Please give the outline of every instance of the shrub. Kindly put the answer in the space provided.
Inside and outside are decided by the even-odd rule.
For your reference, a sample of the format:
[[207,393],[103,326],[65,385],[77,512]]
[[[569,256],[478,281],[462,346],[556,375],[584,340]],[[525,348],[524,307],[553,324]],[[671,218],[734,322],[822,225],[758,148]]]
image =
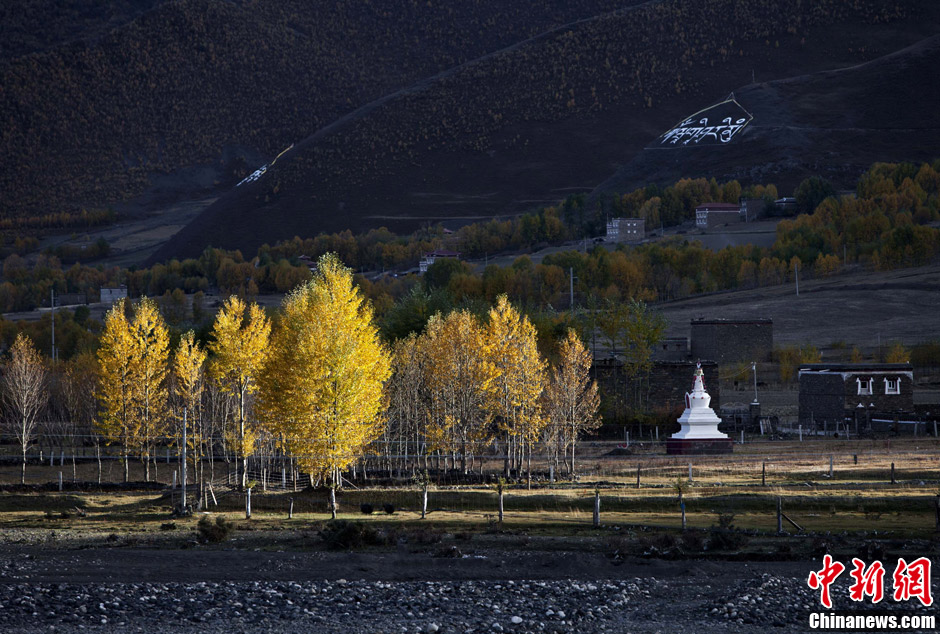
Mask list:
[[389,539],[388,535],[379,531],[371,525],[361,522],[350,522],[342,520],[328,522],[318,534],[328,549],[335,550],[348,550],[373,545],[383,545],[388,543]]
[[160,526],[160,530],[165,531],[176,530],[177,526],[175,522],[165,522],[167,523],[162,523]]
[[228,538],[233,527],[231,523],[227,522],[223,516],[218,516],[213,524],[209,516],[203,516],[199,521],[197,525],[197,530],[202,541],[210,543],[217,543],[223,541]]
[[367,515],[371,515],[374,509],[372,505],[367,503],[360,504],[360,510],[362,514]]
[[387,503],[383,505],[384,512],[389,515],[394,514],[396,509],[395,509],[394,505]]

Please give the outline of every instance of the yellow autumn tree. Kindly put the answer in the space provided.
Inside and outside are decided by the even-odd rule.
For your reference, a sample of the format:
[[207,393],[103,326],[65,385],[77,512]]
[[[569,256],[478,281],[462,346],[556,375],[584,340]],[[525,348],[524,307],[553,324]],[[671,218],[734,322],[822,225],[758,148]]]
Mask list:
[[490,439],[489,423],[492,416],[487,406],[490,385],[495,375],[494,366],[487,357],[485,331],[474,316],[467,311],[453,311],[444,318],[439,314],[433,316],[420,339],[421,355],[424,359],[424,383],[429,393],[429,418],[426,433],[429,449],[460,456],[461,470],[466,474],[468,457],[473,457]]
[[194,332],[190,330],[183,335],[174,356],[173,365],[175,380],[175,391],[176,397],[186,416],[186,439],[182,438],[183,431],[182,414],[178,415],[177,439],[181,442],[185,441],[191,452],[194,467],[193,474],[198,478],[195,466],[201,464],[202,448],[205,441],[202,420],[202,409],[201,404],[204,385],[204,372],[207,353],[195,340]]
[[596,382],[589,380],[593,354],[585,348],[580,339],[573,330],[569,330],[567,336],[560,344],[557,364],[553,367],[552,380],[546,392],[546,405],[550,421],[546,434],[552,459],[557,463],[559,457],[564,455],[569,473],[575,474],[575,449],[578,438],[583,432],[595,429],[601,424],[598,416],[599,398]]
[[545,422],[540,405],[540,397],[543,391],[546,364],[538,352],[536,329],[527,317],[519,313],[509,302],[506,296],[500,296],[495,307],[490,310],[485,335],[487,356],[495,371],[493,379],[489,384],[488,395],[489,407],[505,439],[504,473],[508,476],[512,462],[517,470],[521,470],[524,458],[528,456],[529,472],[531,474],[531,443],[538,439]]
[[886,353],[885,358],[885,363],[910,363],[911,351],[903,346],[903,344],[899,341],[895,341]]
[[167,404],[168,396],[167,381],[169,354],[169,333],[159,308],[154,301],[143,298],[137,307],[130,328],[133,356],[131,367],[133,398],[138,424],[137,449],[145,469],[145,479],[149,482],[151,460],[155,461],[155,448],[167,432]]
[[263,310],[253,302],[249,308],[238,296],[232,296],[225,302],[214,323],[212,333],[213,340],[209,347],[214,357],[210,367],[213,376],[222,391],[231,395],[237,402],[235,428],[229,437],[241,462],[241,474],[238,478],[238,466],[236,462],[236,480],[241,488],[247,485],[247,475],[248,457],[254,453],[255,445],[260,431],[256,422],[249,421],[247,409],[249,396],[257,391],[259,378],[268,356],[271,325]]
[[344,266],[335,254],[327,254],[319,259],[317,273],[313,279],[292,291],[284,300],[278,327],[272,338],[271,355],[262,377],[261,402],[272,429],[283,434],[288,448],[305,470],[318,474],[331,483],[333,492],[341,483],[340,472],[357,460],[366,446],[381,435],[385,406],[384,385],[390,374],[390,354],[380,342],[371,307],[354,284],[351,270]]
[[138,435],[138,421],[135,408],[135,362],[136,358],[135,343],[126,314],[125,299],[117,302],[106,315],[97,353],[99,379],[96,394],[101,409],[95,427],[108,444],[119,444],[124,468],[124,482],[129,480],[129,457],[133,441]]

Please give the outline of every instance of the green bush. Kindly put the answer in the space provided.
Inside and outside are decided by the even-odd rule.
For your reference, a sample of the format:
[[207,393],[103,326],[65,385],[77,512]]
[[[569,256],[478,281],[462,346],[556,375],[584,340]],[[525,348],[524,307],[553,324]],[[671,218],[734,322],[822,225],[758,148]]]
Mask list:
[[201,517],[197,525],[197,530],[202,541],[210,543],[217,543],[226,540],[229,536],[233,527],[231,523],[225,520],[224,516],[218,516],[213,524],[208,515]]

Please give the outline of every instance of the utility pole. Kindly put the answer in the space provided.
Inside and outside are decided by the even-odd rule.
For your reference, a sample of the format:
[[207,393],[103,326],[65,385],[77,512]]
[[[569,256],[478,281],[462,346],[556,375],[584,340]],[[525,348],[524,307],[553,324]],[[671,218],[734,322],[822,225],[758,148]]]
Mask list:
[[573,267],[569,267],[569,272],[570,278],[569,282],[570,304],[570,309],[573,310],[574,306],[573,279],[574,281],[573,272]]
[[54,288],[50,288],[51,324],[51,356],[53,363],[56,359],[55,334],[55,293]]
[[752,367],[754,382],[754,403],[758,403],[757,381],[756,376],[756,362],[752,362]]

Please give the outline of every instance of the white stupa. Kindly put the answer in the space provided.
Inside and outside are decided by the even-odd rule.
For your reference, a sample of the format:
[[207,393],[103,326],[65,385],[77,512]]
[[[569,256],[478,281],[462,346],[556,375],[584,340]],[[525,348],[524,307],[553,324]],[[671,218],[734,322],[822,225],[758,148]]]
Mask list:
[[695,371],[691,392],[685,394],[686,409],[678,419],[682,429],[667,440],[667,452],[671,454],[702,453],[727,453],[731,451],[732,442],[728,436],[717,429],[721,419],[710,406],[711,397],[705,390],[703,371],[699,362]]

